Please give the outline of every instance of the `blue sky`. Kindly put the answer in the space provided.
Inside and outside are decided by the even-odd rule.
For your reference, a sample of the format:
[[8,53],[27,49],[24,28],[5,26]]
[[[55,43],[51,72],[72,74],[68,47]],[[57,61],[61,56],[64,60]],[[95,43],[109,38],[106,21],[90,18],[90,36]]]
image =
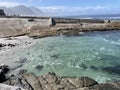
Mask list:
[[89,14],[103,14],[116,13],[120,13],[120,0],[0,0],[0,6],[5,6],[10,7],[20,5],[32,6],[37,7],[44,11],[45,12],[53,13],[69,15],[71,14],[71,15],[75,14],[74,15],[82,14],[80,15]]

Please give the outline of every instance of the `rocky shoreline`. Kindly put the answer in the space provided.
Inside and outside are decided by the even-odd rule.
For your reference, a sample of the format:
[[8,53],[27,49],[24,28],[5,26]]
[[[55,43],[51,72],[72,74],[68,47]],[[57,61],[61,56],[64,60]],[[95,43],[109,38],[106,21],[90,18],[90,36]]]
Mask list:
[[37,76],[32,73],[25,73],[27,72],[20,74],[22,75],[9,75],[8,77],[9,72],[12,72],[9,67],[10,66],[5,65],[1,65],[0,68],[0,90],[120,90],[120,81],[113,82],[107,83],[99,83],[92,79],[88,77],[71,78],[68,78],[60,77],[53,72],[49,72],[48,74],[40,76]]
[[[22,66],[19,66],[15,68],[9,68],[9,66],[5,65],[1,65],[0,68],[0,90],[120,90],[120,81],[105,83],[99,83],[92,79],[88,77],[70,78],[68,78],[60,77],[53,72],[49,72],[48,74],[40,76],[37,76],[32,73],[27,73],[27,71],[25,70],[21,70],[18,75],[9,74],[14,71],[14,69],[21,67]],[[7,26],[0,26],[1,29],[5,29],[4,30],[0,30],[0,37],[11,37],[9,38],[10,40],[12,35],[13,37],[21,35],[26,35],[30,37],[36,38],[40,37],[40,38],[44,37],[60,35],[79,35],[84,33],[82,32],[95,31],[101,31],[116,30],[120,30],[120,22],[106,22],[98,23],[78,22],[80,23],[75,22],[69,23],[69,20],[67,20],[67,22],[63,19],[65,22],[56,21],[56,22],[60,22],[54,25],[48,24],[48,26],[40,26],[41,23],[39,22],[42,22],[37,19],[32,20],[34,21],[30,21],[29,18],[22,19],[20,18],[11,18],[7,21],[5,17],[5,20],[3,19],[0,23],[0,25],[4,25],[2,23],[6,20]],[[13,39],[9,42],[7,43],[2,41],[6,41],[4,39],[1,41],[0,45],[0,56],[1,54],[1,57],[3,52],[12,48],[23,46],[27,46],[31,45],[31,41],[27,40],[30,42],[23,41],[27,38],[22,38],[24,39]],[[41,66],[37,66],[36,69],[42,68]],[[113,72],[115,72],[120,73],[117,70]],[[103,69],[105,70],[109,70],[108,68]],[[5,60],[4,63],[9,61]],[[111,68],[113,67],[110,67],[110,70],[113,70]],[[45,23],[49,20],[46,20]],[[17,22],[17,24],[13,23],[16,22]],[[13,61],[10,62],[14,62],[14,59]],[[92,67],[93,69],[95,68],[93,67]],[[23,62],[25,61],[24,59]]]

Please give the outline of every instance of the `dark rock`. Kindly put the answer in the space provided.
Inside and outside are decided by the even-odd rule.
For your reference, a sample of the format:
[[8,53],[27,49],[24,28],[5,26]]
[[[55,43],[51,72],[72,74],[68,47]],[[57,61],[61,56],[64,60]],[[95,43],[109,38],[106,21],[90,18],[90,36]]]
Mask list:
[[2,65],[1,67],[0,65],[0,73],[7,74],[10,69],[10,67],[6,65]]
[[6,14],[5,14],[3,9],[0,9],[0,16],[6,16]]
[[80,64],[79,67],[83,69],[87,69],[88,67],[84,64]]
[[6,74],[7,74],[10,69],[9,66],[5,65],[1,65],[0,68],[0,83],[1,83],[7,80]]
[[59,58],[60,55],[58,54],[54,54],[56,55],[51,55],[51,59],[52,58],[56,59]]
[[34,18],[31,18],[27,20],[30,22],[34,21]]
[[0,83],[1,83],[7,80],[5,74],[2,74],[1,72],[0,77]]
[[9,44],[6,46],[15,47],[15,45],[13,44]]
[[4,44],[0,43],[0,47],[3,47],[7,45]]
[[91,69],[97,71],[99,69],[95,66],[90,66]]
[[99,83],[94,80],[88,77],[82,77],[81,76],[81,80],[83,78],[84,82],[84,87],[87,87],[92,86],[97,84]]
[[38,70],[43,70],[41,69],[45,66],[39,65],[38,64],[35,68]]
[[116,74],[120,75],[120,66],[108,66],[110,67],[105,67],[101,68],[102,70],[107,72],[111,74]]
[[14,76],[10,76],[12,77],[10,78],[6,81],[5,80],[4,84],[15,86],[24,88],[26,90],[33,90],[33,88],[31,86],[23,76],[16,76],[18,77]]
[[20,70],[19,71],[18,75],[22,75],[28,72],[26,71],[28,70],[22,69]]
[[19,64],[21,65],[18,65],[12,68],[12,70],[15,70],[22,67],[23,65],[24,64]]

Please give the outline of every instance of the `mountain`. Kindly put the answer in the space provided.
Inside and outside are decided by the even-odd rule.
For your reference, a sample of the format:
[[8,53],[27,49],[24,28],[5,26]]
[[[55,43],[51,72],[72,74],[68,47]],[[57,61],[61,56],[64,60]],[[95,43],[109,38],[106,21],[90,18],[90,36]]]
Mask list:
[[45,15],[45,13],[41,10],[35,7],[30,7],[31,10],[37,15]]
[[19,5],[19,6],[12,7],[6,8],[8,7],[0,7],[0,9],[4,9],[4,12],[8,15],[14,15],[27,16],[39,16],[37,15],[41,16],[42,15],[43,16],[44,15],[43,11],[40,10],[40,9],[33,7],[28,7],[23,5]]

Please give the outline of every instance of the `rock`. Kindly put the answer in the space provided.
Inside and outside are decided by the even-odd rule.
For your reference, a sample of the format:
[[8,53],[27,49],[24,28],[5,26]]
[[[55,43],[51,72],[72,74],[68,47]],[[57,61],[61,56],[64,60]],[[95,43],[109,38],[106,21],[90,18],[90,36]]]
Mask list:
[[3,84],[0,84],[0,90],[26,90],[24,89],[23,89],[19,87],[12,86]]
[[13,44],[8,44],[7,46],[11,47],[15,47],[15,45]]
[[5,84],[13,86],[25,88],[23,89],[27,90],[33,90],[33,88],[31,86],[23,76],[19,76],[17,77],[13,75],[14,76],[12,76],[6,81],[3,83]]
[[73,89],[74,90],[90,90],[89,87],[85,87],[81,88]]
[[3,9],[0,9],[0,16],[6,16],[6,14],[5,14]]
[[23,65],[24,64],[19,64],[21,65],[18,65],[12,68],[12,70],[15,70],[22,67]]
[[59,77],[57,76],[56,75],[54,72],[49,72],[49,73],[43,76],[48,83],[56,83],[56,82]]
[[42,70],[43,66],[41,65],[37,65],[35,68],[38,70]]
[[9,66],[5,65],[1,65],[0,68],[0,83],[1,83],[7,80],[6,74],[7,74],[10,69]]
[[33,89],[34,90],[43,90],[41,84],[35,75],[31,74],[25,74],[24,77],[31,86]]
[[80,64],[79,67],[83,69],[87,69],[88,67],[84,64]]
[[69,90],[76,89],[75,85],[74,85],[70,82],[68,81],[70,80],[68,80],[64,78],[63,78],[60,83],[61,87],[65,90]]
[[96,81],[90,78],[86,77],[81,77],[79,78],[67,78],[67,80],[73,84],[75,87],[76,85],[76,88],[88,87],[94,85],[98,84]]
[[109,84],[99,84],[94,86],[93,86],[88,89],[91,90],[120,90],[120,87],[116,87],[115,85]]
[[18,87],[21,87],[25,89],[26,90],[120,90],[120,82],[116,82],[103,84],[99,84],[94,80],[88,77],[72,78],[61,78],[54,73],[53,72],[49,72],[48,74],[42,76],[38,76],[38,77],[33,74],[26,74],[22,75],[15,77],[17,76],[11,76],[11,78],[3,83],[9,85],[10,85]]
[[1,43],[0,42],[0,47],[4,47],[6,45]]
[[51,55],[51,59],[52,58],[56,59],[59,58],[60,55],[58,54],[54,54],[56,55]]
[[20,70],[19,71],[18,75],[22,75],[28,72],[26,71],[28,70],[22,69]]
[[91,69],[97,71],[99,69],[95,66],[90,66]]
[[87,87],[92,86],[97,84],[99,83],[94,80],[88,77],[83,77],[81,77],[81,81],[82,79],[83,78],[84,82],[84,87]]
[[0,74],[0,83],[4,82],[5,80],[6,82],[6,78],[5,74]]
[[103,67],[102,70],[107,72],[111,74],[114,74],[112,73],[120,75],[120,66],[110,66],[108,67]]
[[7,74],[10,69],[10,67],[6,65],[1,65],[0,68],[0,73]]

